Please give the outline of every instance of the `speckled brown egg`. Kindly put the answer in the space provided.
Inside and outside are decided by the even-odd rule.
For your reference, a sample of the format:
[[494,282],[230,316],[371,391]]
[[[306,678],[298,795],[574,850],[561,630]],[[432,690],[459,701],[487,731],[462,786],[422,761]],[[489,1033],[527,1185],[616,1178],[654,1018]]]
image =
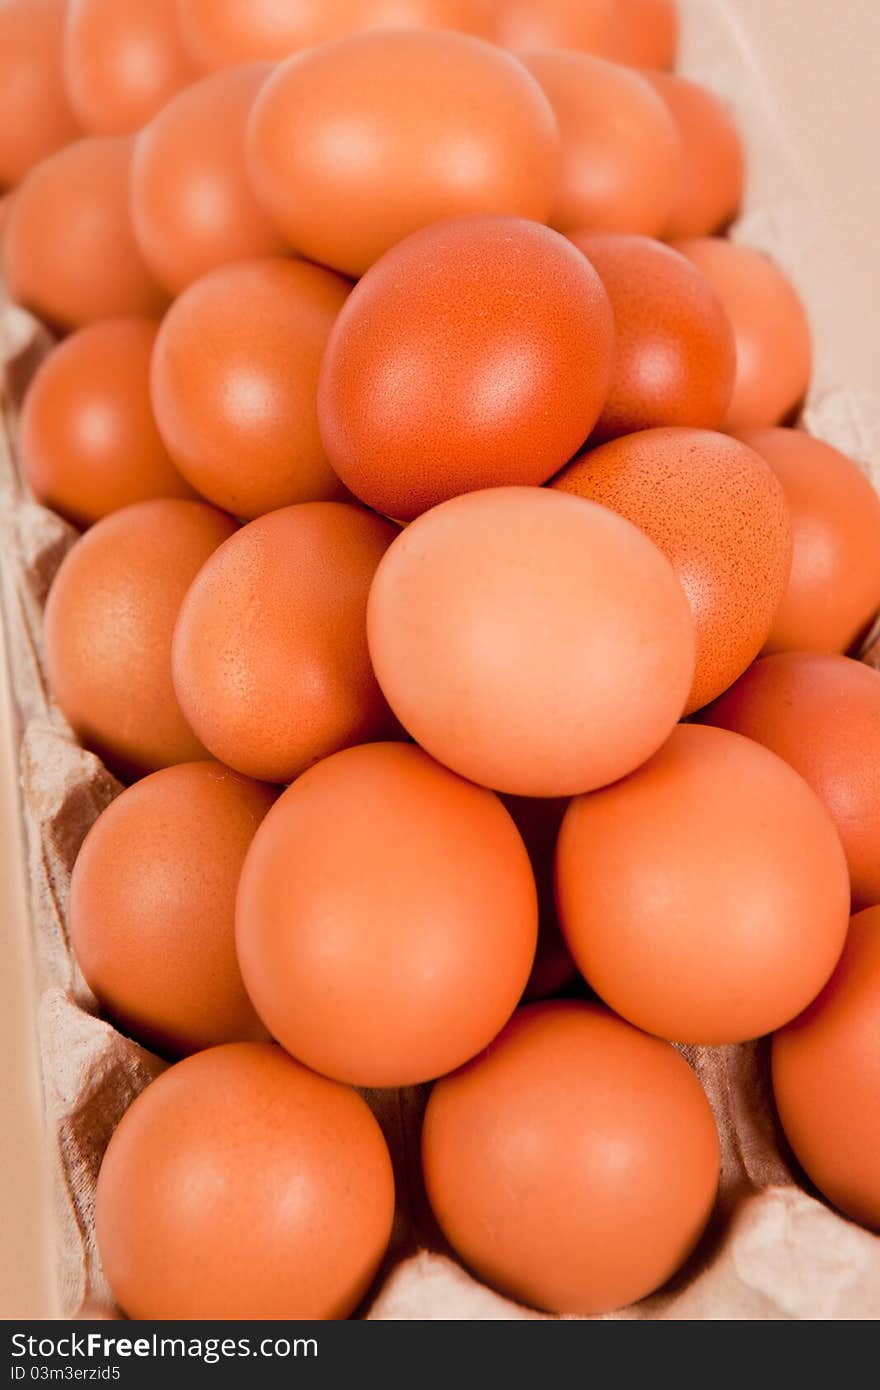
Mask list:
[[609,296],[615,323],[615,352],[610,391],[591,437],[598,441],[654,426],[675,425],[718,428],[734,387],[735,351],[731,327],[718,299],[706,278],[685,258],[652,238],[629,235],[574,233],[570,239],[586,255],[598,273]]
[[805,310],[792,284],[771,258],[754,248],[718,237],[703,237],[678,241],[673,244],[701,270],[714,289],[732,324],[736,346],[737,364],[734,388],[722,427],[730,432],[779,424],[797,407],[807,390],[812,366],[811,334]]
[[800,430],[773,428],[743,432],[739,437],[763,457],[779,478],[789,503],[793,529],[793,558],[789,581],[765,646],[765,651],[846,651],[855,643],[880,608],[880,497],[857,463],[827,443]]
[[162,769],[128,788],[103,811],[89,832],[77,858],[71,882],[70,933],[79,966],[102,1007],[123,1031],[163,1056],[177,1056],[219,1043],[265,1039],[267,1035],[246,994],[237,961],[234,936],[235,901],[242,865],[257,829],[276,797],[277,789],[242,777],[216,762],[200,761]]
[[721,230],[731,222],[739,209],[745,174],[743,147],[736,124],[727,106],[714,92],[677,74],[662,72],[644,72],[644,76],[665,102],[677,127],[682,147],[682,167],[680,185],[662,235],[669,238],[700,237]]
[[365,503],[394,518],[408,521],[437,503],[469,491],[509,484],[540,485],[573,456],[590,432],[605,400],[612,366],[613,324],[608,298],[594,269],[565,239],[547,228],[519,218],[454,218],[417,231],[387,253],[354,288],[333,329],[321,367],[318,389],[318,419],[328,458],[343,482]]
[[202,570],[182,606],[174,639],[173,662],[175,686],[184,712],[213,755],[247,775],[274,782],[290,782],[311,763],[346,746],[382,737],[393,729],[393,722],[372,670],[367,648],[366,611],[368,593],[377,565],[398,531],[394,525],[356,505],[314,502],[276,510],[245,526]]
[[727,688],[748,666],[765,642],[788,579],[792,547],[790,518],[783,489],[772,471],[756,453],[738,441],[712,431],[667,428],[647,430],[622,437],[581,455],[553,481],[552,486],[596,501],[620,513],[646,532],[671,562],[691,606],[697,639],[696,673],[686,711],[696,711]]
[[0,188],[16,185],[33,165],[76,138],[80,131],[64,84],[62,66],[63,33],[68,0],[5,0],[0,7]]
[[72,328],[100,318],[129,315],[156,315],[163,310],[168,300],[149,272],[134,239],[129,210],[129,179],[133,140],[126,136],[97,136],[81,139],[50,156],[32,169],[16,193],[4,237],[4,266],[10,298],[60,328]]
[[649,236],[659,235],[669,216],[680,178],[681,144],[675,124],[664,102],[640,74],[598,57],[582,53],[530,49],[518,55],[545,91],[558,121],[562,146],[562,169],[549,222],[564,233],[579,230],[640,233]]
[[45,358],[29,387],[21,418],[21,454],[27,478],[36,496],[82,529],[119,508],[154,497],[194,497],[194,493],[175,468],[157,430],[150,403],[149,368],[158,322],[143,318],[105,319],[81,328],[55,347]]
[[194,577],[213,551],[238,528],[230,517],[200,502],[172,499],[140,502],[101,519],[75,544],[60,566],[50,592],[45,615],[45,655],[51,690],[78,739],[124,778],[132,779],[167,765],[203,758],[206,752],[181,713],[171,681],[171,639],[180,604]]

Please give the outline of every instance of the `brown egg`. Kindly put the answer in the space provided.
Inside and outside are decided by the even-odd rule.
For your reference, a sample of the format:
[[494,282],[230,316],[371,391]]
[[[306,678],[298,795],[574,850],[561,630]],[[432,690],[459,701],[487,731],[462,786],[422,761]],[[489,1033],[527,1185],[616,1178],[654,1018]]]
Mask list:
[[830,981],[811,1007],[774,1037],[772,1052],[773,1094],[787,1138],[807,1174],[825,1196],[849,1217],[872,1229],[880,1230],[880,1067],[880,1053],[877,1042],[880,1007],[880,907],[873,907],[853,916],[842,957]]
[[793,529],[793,559],[788,585],[764,648],[766,652],[786,650],[844,652],[855,642],[880,608],[880,498],[857,463],[828,444],[800,430],[775,428],[742,432],[739,437],[763,457],[781,481],[789,505]]
[[783,653],[761,658],[729,691],[701,716],[709,723],[734,730],[772,749],[805,778],[826,806],[837,827],[847,856],[855,909],[880,903],[880,673],[842,656],[814,653]]
[[284,793],[256,835],[242,872],[236,917],[238,955],[247,989],[264,1023],[290,1053],[323,1074],[367,1088],[412,1085],[446,1073],[483,1049],[507,1022],[522,993],[534,958],[537,926],[536,892],[528,855],[511,818],[494,795],[454,775],[411,744],[381,743],[347,749],[309,769]]
[[613,324],[608,299],[593,268],[562,237],[534,223],[506,218],[461,218],[424,229],[393,249],[356,286],[330,337],[319,380],[318,411],[322,438],[332,465],[347,486],[367,504],[395,518],[409,520],[438,502],[481,487],[542,483],[569,459],[590,432],[605,399],[612,366]]
[[383,736],[394,726],[370,666],[365,623],[367,595],[377,564],[396,533],[396,527],[359,507],[335,503],[307,503],[270,513],[242,529],[203,569],[185,599],[175,634],[173,660],[175,688],[185,714],[212,754],[244,774],[275,782],[289,782],[314,761],[348,745]]
[[505,796],[501,798],[522,837],[531,862],[538,895],[539,931],[534,964],[523,996],[525,1000],[543,999],[557,993],[577,979],[577,971],[566,946],[559,927],[555,905],[553,873],[556,841],[568,800],[564,798],[534,798]]
[[27,478],[37,498],[81,528],[124,506],[154,497],[194,497],[193,490],[177,472],[157,432],[149,397],[149,367],[158,324],[146,318],[107,319],[78,330],[52,350],[41,365],[27,393],[21,419],[21,454]]
[[177,20],[177,0],[70,0],[65,38],[64,71],[72,106],[84,130],[97,134],[125,134],[138,130],[179,90],[196,77],[196,69],[183,44]]
[[614,0],[611,40],[607,56],[618,62],[641,68],[671,68],[675,65],[678,43],[678,17],[676,0]]
[[615,354],[610,391],[592,435],[594,442],[653,426],[682,425],[716,428],[721,422],[734,385],[735,349],[730,323],[708,281],[688,260],[652,238],[629,235],[576,233],[569,239],[586,255],[598,273],[611,301],[615,330]]
[[743,149],[738,129],[726,104],[714,92],[675,73],[647,71],[642,74],[664,101],[678,129],[683,155],[681,182],[662,235],[668,238],[700,237],[723,230],[735,217],[741,202],[745,174]]
[[98,1181],[94,1224],[102,1265],[115,1298],[131,1320],[253,1320],[342,1319],[352,1312],[367,1290],[387,1247],[394,1211],[394,1182],[387,1146],[367,1103],[351,1089],[317,1076],[269,1043],[242,1043],[213,1048],[182,1061],[151,1083],[126,1111],[107,1148]]
[[509,49],[549,48],[572,50],[609,57],[614,33],[616,0],[494,0],[495,21],[492,36],[497,43]]
[[380,30],[358,34],[292,57],[279,67],[260,92],[251,115],[247,145],[248,165],[255,191],[291,245],[307,257],[357,277],[402,237],[437,220],[463,214],[508,214],[546,222],[551,211],[559,168],[559,133],[551,107],[537,83],[511,55],[477,38],[444,31]]
[[234,68],[208,77],[182,91],[156,115],[138,139],[133,160],[131,192],[134,233],[147,263],[161,285],[175,295],[204,273],[228,262],[282,253],[285,245],[257,203],[247,178],[244,154],[245,126],[256,95],[271,68],[260,64]]
[[546,92],[558,121],[562,145],[562,172],[548,221],[564,233],[578,230],[639,233],[649,236],[659,235],[668,218],[680,179],[681,145],[674,122],[661,98],[639,74],[595,56],[558,50],[529,50],[519,56]]
[[293,53],[349,32],[365,0],[275,0],[177,0],[179,21],[186,48],[201,68],[208,71],[256,61],[278,61]]
[[710,1107],[694,1073],[672,1046],[637,1031],[596,1004],[560,1002],[522,1008],[487,1052],[434,1087],[427,1109],[422,1138],[422,1165],[431,1206],[447,1239],[478,1276],[522,1302],[560,1314],[602,1314],[642,1298],[667,1281],[684,1262],[699,1239],[714,1204],[719,1176],[719,1141]]
[[317,381],[322,355],[334,321],[348,294],[349,285],[330,271],[293,259],[265,258],[220,267],[190,285],[165,316],[155,348],[152,369],[152,401],[159,430],[179,470],[202,495],[236,515],[251,518],[292,503],[340,498],[346,495],[329,464],[319,434],[316,406]]
[[150,275],[135,242],[129,215],[129,175],[133,142],[130,137],[96,136],[77,141],[35,166],[18,189],[4,237],[4,266],[10,298],[61,328],[72,328],[100,318],[159,314],[168,301]]
[[791,526],[784,490],[766,463],[744,444],[712,431],[668,428],[648,430],[622,437],[581,455],[553,481],[552,488],[590,499],[619,513],[647,533],[669,559],[687,597],[693,616],[697,642],[696,671],[686,711],[697,710],[726,689],[746,668],[763,647],[787,583],[791,559]]
[[65,89],[62,70],[62,49],[67,0],[5,0],[0,7],[0,188],[16,185],[34,165],[77,137],[80,132]]
[[495,488],[460,496],[426,513],[401,532],[379,566],[370,594],[368,614],[369,645],[375,672],[393,710],[407,731],[435,758],[472,780],[514,795],[559,797],[610,782],[635,768],[656,750],[679,719],[693,675],[693,625],[684,595],[667,560],[644,534],[609,510],[550,489]]
[[98,754],[111,769],[128,780],[170,764],[203,758],[205,751],[182,715],[171,683],[171,638],[180,604],[193,578],[216,547],[236,530],[235,522],[217,510],[194,500],[163,499],[136,503],[100,520],[75,544],[60,566],[50,592],[45,615],[45,653],[49,682],[56,700],[81,743]]
[[628,778],[572,802],[561,827],[556,860],[557,905],[566,941],[580,970],[605,1003],[630,1022],[660,1036],[684,1043],[722,1045],[755,1038],[783,1025],[810,1003],[828,979],[842,950],[849,915],[849,886],[844,855],[831,817],[806,782],[764,747],[723,730],[681,724],[658,753]]
[[219,1043],[265,1039],[267,1035],[244,989],[234,948],[235,899],[242,865],[256,830],[276,796],[276,789],[246,779],[215,762],[193,762],[165,768],[132,785],[106,808],[87,835],[75,865],[71,883],[70,934],[78,964],[103,1009],[123,1031],[162,1055],[177,1056]]
[[750,247],[713,236],[677,241],[674,247],[689,258],[708,278],[731,322],[736,345],[737,365],[734,389],[722,427],[732,432],[775,425],[788,416],[801,401],[809,383],[812,364],[811,335],[804,308],[792,285],[769,257]]
[[453,30],[487,38],[494,38],[494,10],[498,0],[350,0],[350,7],[353,12],[352,29],[393,28],[420,28]]

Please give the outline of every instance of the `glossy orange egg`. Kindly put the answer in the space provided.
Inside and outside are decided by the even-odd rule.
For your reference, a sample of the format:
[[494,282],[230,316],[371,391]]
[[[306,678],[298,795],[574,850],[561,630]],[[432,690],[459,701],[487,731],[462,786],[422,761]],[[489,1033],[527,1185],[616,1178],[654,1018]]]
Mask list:
[[494,38],[494,11],[498,0],[350,0],[349,6],[352,11],[352,29],[395,28],[437,29],[458,31],[490,39]]
[[34,165],[76,138],[81,133],[64,84],[62,65],[63,34],[68,0],[5,0],[0,7],[0,188],[16,185]]
[[30,384],[21,417],[20,448],[27,479],[37,498],[82,528],[129,504],[155,497],[194,497],[194,493],[175,468],[157,430],[149,399],[149,369],[158,323],[146,318],[107,319],[77,330],[48,354]]
[[100,520],[78,541],[63,560],[50,590],[45,617],[45,660],[52,693],[79,741],[100,756],[111,769],[128,780],[170,764],[203,758],[206,751],[187,723],[175,697],[171,677],[171,639],[180,604],[195,575],[217,546],[237,529],[228,516],[200,502],[172,499],[139,502]]
[[737,127],[727,106],[714,92],[677,74],[661,72],[644,72],[644,76],[665,102],[677,127],[682,147],[682,170],[679,189],[662,234],[669,238],[701,237],[724,229],[735,217],[742,198],[745,173],[744,151]]
[[722,427],[731,432],[774,425],[785,419],[800,404],[809,383],[812,365],[811,335],[804,307],[790,282],[771,258],[750,247],[713,236],[677,241],[673,245],[702,271],[714,289],[732,324],[737,354],[737,368],[733,392]]
[[789,505],[793,529],[793,561],[788,583],[764,649],[767,653],[784,650],[846,651],[857,639],[880,609],[880,498],[858,464],[828,444],[800,430],[775,428],[742,432],[739,437],[763,457],[781,481]]
[[730,323],[707,279],[686,259],[652,238],[629,235],[576,233],[570,239],[586,255],[598,273],[610,299],[615,325],[615,353],[610,391],[591,438],[596,442],[652,426],[683,425],[717,428],[724,414],[733,388],[735,368],[735,347]]
[[128,788],[105,809],[88,833],[73,869],[70,902],[70,934],[77,962],[102,1008],[124,1032],[164,1056],[176,1056],[223,1042],[258,1040],[268,1037],[244,989],[236,957],[234,937],[235,900],[242,864],[257,828],[276,797],[275,789],[242,777],[219,764],[205,761],[164,768]]
[[314,761],[348,745],[384,736],[394,726],[370,666],[366,634],[366,598],[377,565],[396,533],[396,527],[359,507],[335,503],[307,503],[269,513],[243,529],[204,566],[185,599],[175,633],[173,658],[175,687],[185,714],[211,754],[245,774],[272,782],[289,782]]
[[696,633],[696,669],[686,711],[698,709],[726,689],[762,650],[787,583],[792,553],[791,526],[785,494],[773,472],[751,448],[716,432],[667,428],[642,431],[622,437],[581,455],[553,481],[553,488],[592,500],[621,514],[645,532],[669,559],[689,601]]
[[880,1012],[880,907],[871,908],[853,916],[843,954],[830,981],[812,1006],[774,1037],[772,1052],[773,1092],[786,1136],[807,1175],[830,1201],[848,1216],[873,1230],[880,1230],[880,1169],[876,1160],[880,1147],[880,1052],[877,1041]]
[[177,0],[74,0],[70,0],[65,38],[64,69],[72,106],[84,130],[98,134],[128,134],[142,127],[175,93],[196,77],[196,69],[182,42],[177,16]]
[[33,168],[17,191],[4,236],[4,267],[10,298],[60,328],[72,328],[97,319],[130,315],[158,315],[168,301],[148,271],[135,242],[129,212],[129,177],[133,142],[130,137],[96,136],[76,141]]
[[611,373],[613,326],[608,299],[594,270],[562,237],[534,223],[506,218],[461,218],[424,229],[390,251],[354,289],[331,334],[319,379],[318,410],[322,438],[332,465],[345,484],[367,504],[395,518],[409,520],[432,505],[467,491],[506,484],[541,484],[561,467],[589,434],[605,400]]
[[578,967],[605,1003],[634,1025],[677,1042],[718,1045],[755,1038],[783,1025],[810,1003],[829,978],[843,947],[849,912],[849,885],[844,854],[832,820],[814,792],[785,762],[750,740],[719,729],[681,724],[658,753],[631,776],[571,803],[560,832],[556,863],[557,904],[564,935]]
[[97,1185],[95,1228],[103,1268],[115,1297],[130,1320],[342,1319],[352,1312],[366,1292],[388,1244],[394,1209],[394,1183],[389,1154],[380,1129],[365,1101],[351,1089],[317,1076],[269,1043],[242,1043],[213,1048],[182,1061],[152,1082],[125,1112],[105,1154]]
[[140,248],[156,279],[175,295],[201,275],[228,262],[282,253],[285,245],[257,203],[246,175],[243,135],[253,102],[271,67],[264,64],[241,66],[210,76],[182,91],[155,116],[138,139],[133,162],[131,191],[133,228]]
[[856,909],[880,903],[880,673],[842,656],[816,653],[782,653],[762,658],[703,716],[707,722],[739,732],[771,749],[802,775],[827,807],[844,845],[851,877],[853,905]]
[[556,915],[553,872],[556,841],[563,816],[568,803],[565,798],[535,798],[504,796],[502,800],[522,837],[531,862],[538,895],[539,931],[534,963],[524,994],[525,1000],[540,1000],[556,994],[577,979],[577,972],[561,933]]
[[356,277],[406,235],[437,220],[465,214],[508,214],[546,222],[551,211],[559,169],[559,135],[552,109],[538,84],[514,57],[475,37],[444,31],[379,30],[357,34],[291,57],[278,68],[259,94],[251,116],[247,146],[249,170],[258,198],[294,248],[309,258]]
[[177,0],[180,27],[188,51],[203,70],[212,70],[255,61],[279,61],[293,53],[350,32],[364,0]]
[[264,1023],[290,1053],[322,1073],[360,1086],[380,1087],[419,1084],[449,1071],[482,1050],[505,1024],[522,994],[534,958],[537,922],[536,892],[528,855],[511,818],[494,795],[459,778],[412,745],[379,742],[345,750],[309,769],[285,792],[256,835],[244,865],[238,899],[236,932],[240,964],[247,989]]
[[155,348],[152,369],[152,401],[160,433],[181,474],[206,498],[236,515],[251,518],[291,503],[330,499],[346,495],[328,462],[317,428],[316,393],[320,362],[332,327],[349,291],[349,285],[335,274],[304,262],[280,257],[249,260],[217,268],[188,287],[165,316]]
[[486,1053],[434,1087],[426,1112],[422,1138],[423,1171],[432,1208],[448,1241],[478,1276],[523,1303],[560,1314],[603,1314],[644,1297],[671,1277],[695,1247],[713,1207],[719,1178],[719,1141],[709,1104],[694,1073],[674,1048],[631,1027],[597,1004],[559,1002],[522,1008]]
[[370,652],[379,683],[405,729],[437,759],[475,782],[521,796],[563,796],[617,779],[652,755],[680,717],[693,675],[693,627],[685,597],[668,561],[642,532],[607,509],[547,488],[494,488],[458,497],[422,515],[399,535],[380,564],[370,594],[368,622]]
[[677,0],[614,0],[611,39],[608,56],[618,62],[641,68],[670,68],[675,65],[679,32]]
[[549,48],[570,50],[610,56],[615,20],[616,0],[494,0],[495,16],[493,34],[494,41],[509,49]]
[[673,119],[661,98],[638,73],[589,54],[549,50],[530,50],[518,55],[545,91],[558,121],[562,147],[562,171],[548,221],[562,232],[585,230],[659,235],[668,218],[681,176],[681,144]]

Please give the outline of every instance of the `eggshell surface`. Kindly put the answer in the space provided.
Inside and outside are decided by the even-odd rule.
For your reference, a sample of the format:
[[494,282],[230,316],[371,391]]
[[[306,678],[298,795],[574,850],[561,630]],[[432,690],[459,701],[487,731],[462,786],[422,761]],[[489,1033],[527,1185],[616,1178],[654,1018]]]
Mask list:
[[265,60],[276,62],[299,50],[311,47],[349,32],[365,0],[177,0],[180,25],[186,46],[197,63],[205,70],[213,70],[241,63]]
[[196,69],[183,44],[177,20],[177,0],[89,0],[70,0],[66,27],[64,61],[66,83],[74,110],[84,130],[98,134],[125,134],[138,130],[180,89],[196,77]]
[[346,1317],[363,1297],[386,1250],[394,1211],[394,1184],[388,1151],[377,1123],[364,1100],[348,1088],[311,1073],[270,1043],[241,1043],[210,1049],[177,1064],[149,1085],[126,1112],[107,1149],[98,1181],[95,1223],[102,1263],[113,1293],[129,1318],[152,1320],[340,1319]]
[[686,711],[699,709],[729,686],[759,653],[766,639],[787,582],[791,560],[791,525],[784,491],[772,471],[751,448],[716,432],[659,427],[625,436],[581,455],[552,483],[553,488],[590,499],[622,515],[645,532],[669,559],[686,595],[693,615],[697,642],[696,669]]
[[753,742],[718,729],[680,725],[656,755],[628,779],[571,802],[559,836],[556,864],[557,904],[564,935],[578,967],[605,1003],[636,1026],[681,1043],[720,1045],[756,1038],[786,1023],[810,1003],[829,978],[843,947],[849,912],[849,884],[843,852],[831,818],[809,786],[781,760]]
[[764,649],[768,653],[784,650],[842,652],[852,646],[880,608],[880,498],[856,462],[828,444],[799,430],[779,428],[744,432],[739,437],[763,457],[779,479],[786,494],[793,525],[793,561],[788,583]]
[[865,665],[842,656],[816,653],[779,653],[757,661],[726,694],[703,714],[707,722],[742,734],[767,747],[791,765],[810,784],[827,809],[838,830],[848,860],[854,909],[880,903],[880,674]]
[[810,1179],[845,1214],[872,1230],[880,1230],[880,1173],[877,1161],[880,1143],[880,907],[870,908],[853,916],[841,960],[824,990],[807,1010],[773,1038],[772,1070],[774,1098],[787,1138]]
[[551,209],[559,168],[559,135],[552,109],[537,82],[513,56],[477,38],[445,31],[377,30],[348,37],[296,55],[282,63],[260,93],[251,116],[247,150],[250,175],[259,199],[292,246],[308,258],[356,277],[408,233],[442,219],[465,214],[507,214],[546,222]]
[[409,520],[435,504],[462,493],[490,486],[542,483],[567,461],[590,432],[604,401],[610,381],[613,327],[607,296],[593,268],[569,243],[548,229],[516,218],[459,218],[413,234],[381,259],[354,289],[331,334],[319,376],[318,413],[322,440],[337,475],[365,503],[397,519]]
[[512,794],[561,797],[615,780],[649,757],[671,731],[682,710],[693,675],[693,629],[686,600],[668,562],[642,533],[614,513],[578,498],[545,489],[499,488],[461,496],[426,513],[399,535],[378,568],[370,596],[368,618],[369,647],[378,680],[400,722],[432,756],[471,780]]
[[324,347],[350,287],[339,276],[305,262],[277,257],[244,261],[215,269],[191,285],[175,302],[162,323],[152,362],[151,392],[158,428],[178,469],[204,497],[238,516],[252,518],[293,503],[341,498],[345,494],[328,462],[319,434],[316,404],[318,375]]
[[37,497],[81,529],[121,507],[154,497],[194,497],[193,490],[177,472],[158,433],[150,405],[149,370],[158,324],[147,318],[106,319],[78,330],[51,351],[39,368],[29,388],[21,417],[21,454],[27,478]]
[[639,1299],[664,1283],[683,1263],[699,1239],[714,1204],[719,1174],[719,1142],[710,1107],[695,1075],[675,1049],[630,1027],[601,1006],[574,1001],[524,1007],[484,1054],[435,1086],[428,1104],[422,1138],[423,1171],[431,1204],[442,1230],[463,1260],[483,1279],[526,1304],[561,1314],[604,1314]]
[[256,829],[276,797],[276,789],[244,778],[215,762],[193,762],[162,769],[128,788],[105,809],[91,829],[76,860],[71,884],[70,931],[77,962],[101,1005],[123,1031],[163,1056],[179,1056],[218,1043],[264,1039],[268,1036],[244,990],[235,952],[234,931],[235,898],[242,865]]
[[675,125],[665,103],[638,73],[592,55],[554,50],[528,50],[519,56],[547,94],[559,125],[562,153],[562,171],[549,219],[552,226],[566,233],[579,230],[639,233],[649,236],[658,236],[668,218],[680,178],[681,144]]
[[679,187],[663,232],[667,238],[701,237],[722,230],[733,220],[741,203],[745,173],[745,157],[737,128],[729,109],[714,92],[677,74],[662,72],[644,72],[644,76],[667,105],[677,128],[682,148],[682,166]]
[[129,176],[133,143],[131,137],[95,136],[76,141],[34,166],[15,194],[4,237],[4,270],[11,299],[56,326],[68,329],[102,318],[135,315],[156,316],[164,309],[167,299],[150,274],[134,240],[129,210]]
[[273,782],[289,782],[316,760],[350,744],[382,736],[394,726],[370,665],[366,634],[366,599],[378,562],[396,534],[396,527],[356,506],[336,503],[309,503],[272,512],[245,527],[202,570],[183,602],[174,638],[173,665],[175,686],[183,711],[214,756],[246,775]]
[[167,765],[204,758],[206,751],[184,718],[174,693],[171,678],[171,638],[181,601],[198,571],[217,546],[237,529],[230,517],[200,502],[161,498],[129,506],[99,521],[71,548],[55,576],[46,606],[44,634],[46,664],[51,690],[78,740],[126,780]]
[[252,64],[213,75],[193,84],[170,101],[143,130],[135,148],[131,187],[133,227],[140,249],[157,280],[174,295],[200,276],[228,262],[283,253],[284,243],[256,201],[247,177],[244,153],[245,127],[254,100],[271,68],[268,64]]
[[16,185],[34,165],[77,137],[80,128],[72,109],[63,79],[62,58],[64,24],[67,10],[67,0],[6,0],[0,8],[0,188]]
[[731,432],[777,425],[793,411],[805,394],[812,368],[812,351],[810,331],[804,308],[793,286],[770,258],[754,248],[717,237],[679,240],[672,244],[701,270],[712,285],[732,324],[737,354],[737,367],[733,393],[721,428]]
[[238,954],[247,989],[267,1027],[293,1055],[324,1074],[367,1087],[411,1085],[450,1071],[485,1047],[506,1022],[526,985],[535,950],[537,915],[535,887],[528,856],[513,822],[494,794],[463,781],[411,745],[384,743],[350,748],[310,768],[283,795],[258,832],[243,868],[237,910]]
[[595,442],[654,426],[719,427],[733,388],[736,358],[733,336],[728,319],[708,281],[683,257],[651,238],[628,235],[574,233],[571,238],[597,271],[611,302],[615,331],[615,349],[610,391],[591,437]]

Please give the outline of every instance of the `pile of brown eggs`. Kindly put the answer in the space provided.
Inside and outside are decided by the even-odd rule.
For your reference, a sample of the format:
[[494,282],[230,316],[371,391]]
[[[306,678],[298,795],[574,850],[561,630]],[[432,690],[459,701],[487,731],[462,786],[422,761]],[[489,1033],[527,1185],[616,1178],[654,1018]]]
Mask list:
[[792,425],[810,377],[810,331],[796,292],[770,259],[721,235],[739,208],[744,169],[736,125],[714,94],[674,74],[675,0],[6,0],[0,7],[0,173],[7,291],[60,335],[30,387],[21,419],[22,464],[35,495],[83,531],[58,569],[45,612],[45,662],[56,701],[79,739],[128,784],[87,835],[73,875],[69,929],[81,969],[107,1018],[173,1064],[133,1103],[110,1143],[97,1188],[96,1235],[112,1291],[131,1318],[341,1318],[355,1312],[386,1252],[396,1199],[389,1150],[360,1089],[433,1085],[422,1134],[423,1181],[441,1232],[470,1269],[519,1301],[558,1313],[604,1313],[666,1282],[696,1246],[716,1199],[720,1146],[708,1100],[675,1043],[725,1045],[771,1034],[776,1106],[805,1175],[849,1217],[880,1228],[880,675],[849,658],[880,607],[880,502],[856,463]]

